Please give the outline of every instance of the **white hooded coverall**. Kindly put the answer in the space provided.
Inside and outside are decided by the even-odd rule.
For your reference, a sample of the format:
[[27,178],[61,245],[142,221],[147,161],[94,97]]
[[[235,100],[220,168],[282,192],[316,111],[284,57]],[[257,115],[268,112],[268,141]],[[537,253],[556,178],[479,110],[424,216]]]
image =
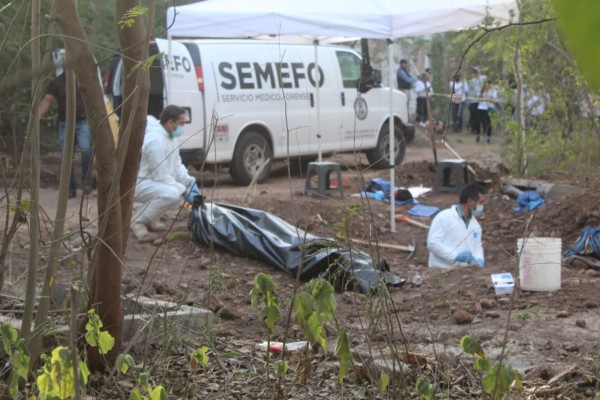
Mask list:
[[181,160],[179,153],[179,145],[176,138],[171,138],[169,134],[156,118],[148,115],[146,131],[142,148],[142,154],[134,198],[135,202],[144,203],[140,209],[140,213],[134,218],[135,222],[146,224],[157,221],[164,212],[182,202],[182,196],[186,191],[189,184],[195,180],[187,171]]
[[475,259],[484,259],[484,254],[482,244],[482,230],[480,225],[474,217],[470,217],[468,228],[461,216],[462,212],[459,212],[459,205],[453,205],[453,206],[438,213],[434,218],[429,229],[427,240],[427,247],[429,251],[429,267],[448,268],[454,264],[457,255],[466,250],[470,251]]

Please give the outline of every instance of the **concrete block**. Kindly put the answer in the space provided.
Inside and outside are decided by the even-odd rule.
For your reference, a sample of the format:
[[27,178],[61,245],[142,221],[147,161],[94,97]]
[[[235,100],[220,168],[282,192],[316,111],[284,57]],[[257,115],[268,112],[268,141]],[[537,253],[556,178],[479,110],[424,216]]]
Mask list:
[[151,298],[143,296],[136,296],[132,295],[123,297],[124,314],[164,313],[166,311],[170,311],[178,309],[181,305],[177,303],[168,301]]
[[148,313],[132,315],[127,315],[124,317],[123,340],[129,342],[134,341],[134,343],[142,341],[154,344],[162,344],[170,338],[183,339],[199,338],[206,326],[210,325],[213,313],[207,310],[194,307],[184,306],[180,306],[176,310],[152,313]]

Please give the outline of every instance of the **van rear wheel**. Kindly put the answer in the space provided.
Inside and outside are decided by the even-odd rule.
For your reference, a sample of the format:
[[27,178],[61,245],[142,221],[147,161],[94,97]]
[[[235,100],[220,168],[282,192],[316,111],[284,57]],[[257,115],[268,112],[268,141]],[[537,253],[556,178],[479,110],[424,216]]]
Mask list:
[[257,179],[257,183],[264,183],[270,174],[272,161],[272,150],[270,144],[261,134],[254,132],[247,132],[240,137],[235,147],[231,164],[230,173],[235,184],[242,185],[249,185],[257,174]]
[[[374,167],[380,169],[389,168],[390,164],[389,145],[389,122],[386,122],[381,128],[377,144],[375,148],[366,152],[367,159]],[[394,124],[394,143],[395,165],[401,164],[405,156],[406,148],[406,140],[399,124]]]

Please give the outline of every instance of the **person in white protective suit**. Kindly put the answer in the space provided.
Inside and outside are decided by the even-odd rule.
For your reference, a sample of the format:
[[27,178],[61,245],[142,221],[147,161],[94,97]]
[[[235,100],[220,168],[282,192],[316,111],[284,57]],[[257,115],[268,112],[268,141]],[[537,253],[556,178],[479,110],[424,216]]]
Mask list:
[[131,226],[134,235],[140,242],[154,239],[148,233],[165,230],[166,226],[160,222],[160,217],[167,210],[181,203],[184,199],[192,204],[195,196],[199,194],[195,178],[190,175],[181,160],[177,138],[184,134],[185,112],[181,107],[170,105],[164,108],[160,116],[160,122],[152,116],[148,116],[146,131],[142,148],[142,154],[135,192],[134,201],[142,204],[132,221]]
[[482,243],[482,229],[476,218],[482,214],[485,197],[485,188],[477,183],[471,183],[464,187],[460,194],[459,203],[438,213],[434,218],[429,229],[427,240],[427,247],[429,251],[429,267],[447,268],[473,265],[484,267],[484,253]]

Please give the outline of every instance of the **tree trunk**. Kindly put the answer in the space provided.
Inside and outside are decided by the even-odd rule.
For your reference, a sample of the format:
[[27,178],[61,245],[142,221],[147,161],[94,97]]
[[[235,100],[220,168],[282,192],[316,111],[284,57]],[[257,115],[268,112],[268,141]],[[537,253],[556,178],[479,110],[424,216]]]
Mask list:
[[[132,215],[132,208],[133,200],[141,156],[141,152],[146,124],[150,83],[148,70],[144,68],[138,68],[133,71],[137,63],[145,60],[148,56],[148,38],[142,17],[137,17],[133,26],[120,29],[117,23],[118,36],[123,58],[123,99],[130,99],[123,102],[122,106],[119,139],[119,152],[127,162],[127,166],[120,175],[123,236],[123,249],[127,246],[129,227]],[[120,21],[128,10],[141,5],[141,0],[117,0],[115,7],[116,22]],[[150,1],[148,20],[153,21],[154,2]]]
[[[93,54],[78,16],[75,0],[55,0],[56,17],[55,21],[64,35],[65,47],[75,61],[73,67],[85,106],[96,159],[99,227],[97,246],[94,250],[90,270],[90,307],[95,309],[102,320],[105,328],[115,339],[115,347],[104,357],[108,367],[112,367],[120,350],[122,336],[123,316],[121,297],[122,263],[124,252],[122,244],[121,205],[119,198],[119,180],[115,179],[117,160],[114,142],[108,120]],[[95,348],[89,348],[88,353],[89,366],[93,370],[103,370],[106,365]]]

